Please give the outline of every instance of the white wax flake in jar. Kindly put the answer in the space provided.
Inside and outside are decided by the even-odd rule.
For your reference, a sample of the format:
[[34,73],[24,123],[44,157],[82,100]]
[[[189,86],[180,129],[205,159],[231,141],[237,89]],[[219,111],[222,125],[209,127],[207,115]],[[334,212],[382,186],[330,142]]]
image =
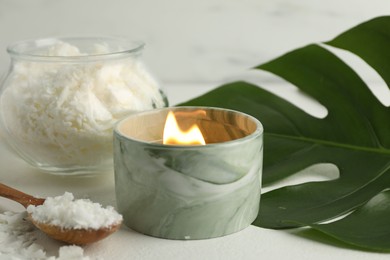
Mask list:
[[124,48],[117,47],[109,49],[109,44],[94,44],[86,52],[69,43],[58,40],[47,48],[39,48],[38,42],[33,46],[38,50],[32,51],[19,52],[17,46],[8,50],[13,60],[13,65],[3,85],[3,90],[0,101],[0,110],[3,128],[8,135],[9,142],[22,157],[34,166],[47,170],[61,173],[82,171],[87,172],[110,168],[112,164],[112,133],[113,125],[120,119],[129,114],[140,111],[167,106],[167,101],[158,84],[150,75],[141,62],[134,57],[135,53],[120,52]]
[[30,213],[33,220],[40,223],[61,227],[67,229],[90,229],[97,230],[101,228],[108,228],[114,225],[121,223],[123,218],[120,214],[116,212],[114,208],[110,206],[103,208],[99,203],[95,203],[87,199],[82,199],[74,200],[73,194],[66,192],[64,195],[55,197],[47,197],[43,205],[35,206],[31,205],[27,207],[27,212]]

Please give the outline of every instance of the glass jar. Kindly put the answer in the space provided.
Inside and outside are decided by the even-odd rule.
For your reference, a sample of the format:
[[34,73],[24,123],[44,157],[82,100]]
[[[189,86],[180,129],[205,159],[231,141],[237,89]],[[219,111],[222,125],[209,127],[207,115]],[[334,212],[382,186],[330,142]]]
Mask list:
[[66,38],[50,38],[19,42],[9,46],[7,50],[11,58],[10,68],[2,84],[0,92],[0,125],[6,140],[23,159],[34,166],[54,174],[86,174],[107,172],[112,166],[112,135],[114,123],[130,114],[140,111],[168,106],[165,94],[140,61],[140,56],[145,44],[112,37],[68,37]]

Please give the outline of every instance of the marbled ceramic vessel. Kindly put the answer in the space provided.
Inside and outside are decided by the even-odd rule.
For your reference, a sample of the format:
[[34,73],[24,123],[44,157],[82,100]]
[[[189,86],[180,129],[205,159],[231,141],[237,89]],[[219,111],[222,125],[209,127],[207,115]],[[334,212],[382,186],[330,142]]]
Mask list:
[[[242,113],[225,109],[198,107],[176,107],[143,112],[124,119],[116,127],[114,133],[114,154],[116,191],[118,210],[124,217],[124,223],[129,227],[139,232],[153,236],[172,239],[203,239],[221,236],[236,232],[250,225],[257,216],[259,207],[261,183],[263,143],[263,129],[261,123],[254,118]],[[166,116],[169,111],[173,111],[181,128],[196,123],[202,132],[207,144],[190,146],[174,145],[165,145],[161,143]]]

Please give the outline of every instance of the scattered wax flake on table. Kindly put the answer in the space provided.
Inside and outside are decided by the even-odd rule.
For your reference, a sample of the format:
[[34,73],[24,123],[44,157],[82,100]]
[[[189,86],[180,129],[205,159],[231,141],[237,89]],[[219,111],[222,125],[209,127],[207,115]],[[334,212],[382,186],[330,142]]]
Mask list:
[[59,257],[52,256],[48,256],[43,246],[37,243],[38,231],[26,218],[27,216],[26,212],[19,213],[9,212],[0,214],[0,259],[9,259],[16,260],[20,259],[26,260],[30,259],[39,260],[90,260],[89,256],[84,256],[83,248],[76,246],[62,246],[59,250]]
[[95,203],[87,199],[82,199],[74,200],[73,194],[66,191],[64,195],[55,197],[48,197],[45,201],[43,205],[37,206],[30,205],[27,209],[33,219],[38,222],[41,223],[49,224],[65,228],[74,229],[93,229],[95,230],[112,226],[122,222],[122,216],[118,213],[115,210],[112,206],[108,206],[104,209],[99,203]]
[[6,257],[10,259],[25,259],[29,257],[33,259],[46,259],[46,254],[42,247],[34,243],[36,230],[35,230],[33,225],[25,219],[26,215],[25,213],[18,213],[6,212],[0,215],[0,254],[1,258]]
[[47,260],[89,260],[91,259],[87,256],[84,256],[84,253],[82,248],[78,246],[73,245],[71,246],[64,246],[59,249],[59,257],[57,258],[50,258]]

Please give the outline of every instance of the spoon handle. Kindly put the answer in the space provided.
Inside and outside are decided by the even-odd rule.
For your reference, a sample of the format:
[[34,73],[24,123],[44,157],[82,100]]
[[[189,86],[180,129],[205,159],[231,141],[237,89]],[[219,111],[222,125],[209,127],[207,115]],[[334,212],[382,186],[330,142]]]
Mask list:
[[34,205],[36,206],[41,205],[44,203],[45,199],[36,198],[30,195],[24,193],[20,191],[0,183],[0,196],[13,200],[21,204],[26,208],[30,205]]

